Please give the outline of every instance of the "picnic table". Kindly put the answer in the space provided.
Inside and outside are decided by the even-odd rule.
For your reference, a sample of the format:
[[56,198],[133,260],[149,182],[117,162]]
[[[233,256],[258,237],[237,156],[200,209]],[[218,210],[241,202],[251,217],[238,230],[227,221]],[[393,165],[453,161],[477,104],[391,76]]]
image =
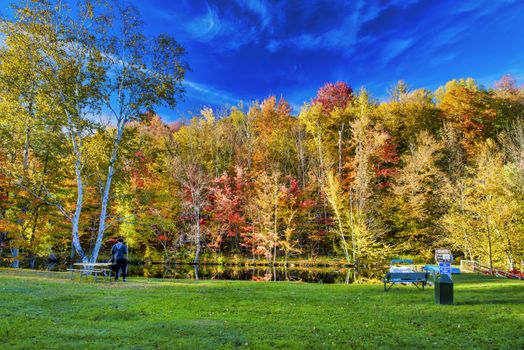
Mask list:
[[425,286],[428,282],[428,278],[429,274],[428,272],[387,272],[385,277],[382,282],[384,283],[384,291],[388,291],[393,285],[398,284],[411,284],[420,289],[419,285],[421,285],[423,291]]
[[101,274],[104,276],[104,281],[106,281],[106,278],[109,277],[109,281],[111,281],[112,268],[111,270],[112,263],[75,263],[73,268],[68,269],[71,273],[71,279],[73,279],[73,275],[75,272],[79,273],[80,280],[82,279],[82,275],[86,277],[90,275],[93,276],[94,280],[97,281],[98,275]]

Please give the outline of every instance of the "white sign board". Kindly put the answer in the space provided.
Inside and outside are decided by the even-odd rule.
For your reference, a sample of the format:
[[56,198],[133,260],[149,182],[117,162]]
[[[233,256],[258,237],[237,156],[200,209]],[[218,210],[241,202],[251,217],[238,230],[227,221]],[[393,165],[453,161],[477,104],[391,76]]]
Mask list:
[[441,248],[435,250],[435,258],[436,262],[440,263],[441,262],[450,263],[453,261],[453,257],[451,251],[451,249],[447,248]]

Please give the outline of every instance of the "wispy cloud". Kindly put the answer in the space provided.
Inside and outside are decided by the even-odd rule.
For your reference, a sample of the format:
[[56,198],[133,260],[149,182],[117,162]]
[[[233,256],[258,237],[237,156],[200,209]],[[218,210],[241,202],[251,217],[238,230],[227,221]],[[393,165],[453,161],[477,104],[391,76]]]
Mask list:
[[[321,49],[336,50],[341,52],[346,56],[353,53],[356,45],[359,41],[358,34],[362,24],[377,17],[384,8],[371,2],[359,0],[347,4],[339,15],[344,18],[341,24],[336,24],[321,31],[309,30],[307,28],[301,33],[295,36],[285,37],[278,40],[273,38],[265,48],[273,52],[279,49],[286,49],[290,47],[302,50],[317,50]],[[313,11],[302,20],[307,24],[317,14]]]
[[258,33],[257,28],[244,21],[228,17],[221,14],[219,9],[208,4],[205,13],[197,16],[193,19],[185,24],[185,28],[192,39],[202,43],[206,43],[210,44],[220,51],[236,49],[255,40]]
[[236,0],[236,3],[241,7],[243,7],[256,14],[259,16],[261,23],[261,27],[264,28],[269,24],[273,16],[268,7],[267,2],[258,0]]
[[[524,4],[518,0],[483,0],[458,2],[451,0],[434,1],[422,0],[320,0],[316,1],[218,0],[177,0],[176,4],[158,6],[164,13],[158,15],[149,11],[162,27],[170,26],[172,32],[188,49],[190,63],[199,76],[188,82],[186,100],[183,105],[196,109],[201,105],[236,105],[239,100],[263,99],[273,93],[280,94],[291,101],[296,110],[303,101],[308,101],[322,84],[329,81],[344,80],[357,87],[363,84],[379,96],[398,79],[404,79],[415,86],[433,87],[461,74],[482,77],[517,65],[522,61],[524,51],[518,46],[517,24],[524,14]],[[168,0],[150,0],[159,4]],[[500,38],[501,43],[494,42],[493,38]],[[502,38],[506,31],[508,38]]]
[[186,95],[187,99],[193,100],[196,104],[207,105],[211,104],[220,105],[236,105],[240,100],[238,97],[228,92],[203,83],[199,83],[192,81],[186,80],[184,83],[187,87]]
[[269,51],[274,53],[275,52],[279,49],[280,45],[280,42],[276,40],[272,39],[266,44],[266,49]]
[[202,15],[197,17],[188,23],[186,26],[187,31],[192,34],[193,38],[200,41],[206,42],[215,39],[219,34],[225,30],[227,31],[228,28],[224,28],[222,22],[219,18],[216,9],[212,8],[211,6],[207,5],[207,9],[206,13]]
[[388,64],[397,57],[401,55],[411,47],[414,39],[408,38],[404,39],[399,39],[391,41],[385,45],[382,53],[381,60],[383,64]]

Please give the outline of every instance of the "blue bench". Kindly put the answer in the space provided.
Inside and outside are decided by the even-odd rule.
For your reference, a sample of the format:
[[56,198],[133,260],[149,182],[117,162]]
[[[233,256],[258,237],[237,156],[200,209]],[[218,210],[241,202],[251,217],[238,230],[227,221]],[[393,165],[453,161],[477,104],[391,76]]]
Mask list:
[[398,284],[405,284],[409,283],[412,284],[418,288],[424,290],[425,285],[426,285],[428,280],[429,274],[428,272],[388,272],[382,282],[384,283],[384,291],[387,291],[392,288],[393,285]]

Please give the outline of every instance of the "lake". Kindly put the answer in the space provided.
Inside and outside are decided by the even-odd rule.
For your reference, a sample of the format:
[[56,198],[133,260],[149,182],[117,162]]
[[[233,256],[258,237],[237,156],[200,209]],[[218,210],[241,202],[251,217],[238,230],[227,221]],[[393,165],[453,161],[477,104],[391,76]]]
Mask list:
[[[332,267],[274,266],[242,266],[204,265],[196,266],[189,264],[174,264],[168,265],[160,263],[152,263],[148,264],[128,264],[128,277],[140,277],[170,279],[227,280],[274,281],[291,281],[311,283],[319,283],[338,284],[378,280],[383,277],[385,270],[380,268],[374,269],[366,269],[357,271],[353,268],[330,266]],[[34,266],[35,270],[66,271],[69,265],[61,263],[48,263],[44,261],[37,261]],[[29,264],[22,263],[20,267],[29,268]]]

